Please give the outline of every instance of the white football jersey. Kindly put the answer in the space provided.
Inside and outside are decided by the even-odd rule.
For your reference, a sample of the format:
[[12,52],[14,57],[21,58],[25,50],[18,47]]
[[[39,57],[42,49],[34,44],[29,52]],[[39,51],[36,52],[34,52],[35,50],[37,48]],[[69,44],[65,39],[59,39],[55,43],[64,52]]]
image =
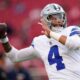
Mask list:
[[[50,39],[45,36],[46,35],[41,35],[41,36],[34,38],[33,43],[32,41],[32,45],[34,48],[39,54],[44,63],[49,79],[50,80],[80,80],[80,49],[78,48],[74,49],[68,48],[68,47],[64,45],[52,38],[50,38]],[[80,35],[80,30],[79,28],[75,26],[71,26],[71,27],[66,28],[60,33],[67,36],[69,36]]]

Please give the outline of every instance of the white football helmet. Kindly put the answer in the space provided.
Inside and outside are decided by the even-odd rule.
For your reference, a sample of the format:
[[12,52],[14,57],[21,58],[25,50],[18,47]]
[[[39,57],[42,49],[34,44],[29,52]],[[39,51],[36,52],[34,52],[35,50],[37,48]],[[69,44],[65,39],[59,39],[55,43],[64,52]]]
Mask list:
[[[41,12],[41,18],[43,18],[47,23],[50,29],[57,32],[61,32],[63,29],[63,28],[67,26],[67,21],[64,9],[59,5],[54,3],[53,3],[46,5]],[[51,19],[52,17],[56,17],[60,20],[59,21],[63,21],[61,23],[59,22],[60,24],[61,25],[57,25],[53,24]],[[55,22],[54,21],[54,23],[55,23]]]

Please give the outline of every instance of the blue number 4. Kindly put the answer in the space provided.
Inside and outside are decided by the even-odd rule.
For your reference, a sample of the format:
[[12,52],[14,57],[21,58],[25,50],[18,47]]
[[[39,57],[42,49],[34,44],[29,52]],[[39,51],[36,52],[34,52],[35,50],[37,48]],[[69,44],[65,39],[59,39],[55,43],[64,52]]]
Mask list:
[[[66,68],[65,67],[64,63],[62,63],[63,59],[61,58],[63,57],[59,55],[59,52],[58,47],[59,46],[55,45],[51,47],[49,52],[48,59],[49,64],[51,65],[56,63],[58,65],[56,66],[57,70],[59,70]],[[51,58],[53,57],[53,54],[55,58]]]

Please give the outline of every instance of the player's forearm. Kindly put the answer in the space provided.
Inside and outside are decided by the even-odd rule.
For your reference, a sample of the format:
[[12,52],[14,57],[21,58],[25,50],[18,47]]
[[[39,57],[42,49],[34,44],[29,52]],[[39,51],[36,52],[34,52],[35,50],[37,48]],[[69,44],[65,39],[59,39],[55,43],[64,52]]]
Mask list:
[[65,45],[67,38],[67,37],[61,34],[54,32],[50,31],[50,37],[54,38],[55,39],[64,45]]
[[7,24],[5,23],[0,23],[0,40],[4,48],[5,52],[9,52],[11,49],[11,45],[10,47],[9,41],[7,35]]
[[35,58],[39,56],[35,50],[32,46],[19,50],[18,50],[12,46],[12,47],[11,51],[6,54],[7,57],[13,62],[20,62],[25,60],[29,60]]
[[2,43],[3,47],[5,51],[6,52],[10,52],[12,48],[10,44],[8,43],[10,42],[5,42],[7,43]]
[[5,51],[6,52],[10,52],[10,51],[12,48],[8,40],[8,39],[7,35],[5,38],[1,39],[1,42]]
[[[19,62],[19,61],[22,61],[30,57],[29,56],[27,57],[27,55],[26,55],[27,53],[24,50],[18,50],[10,45],[7,35],[5,38],[1,39],[1,42],[5,51],[5,54],[12,62]],[[26,57],[27,57],[27,58]]]
[[52,32],[50,33],[50,37],[51,37],[55,39],[64,45],[71,49],[71,48],[74,49],[80,48],[80,37],[77,35],[72,36],[68,36],[68,37],[58,33]]

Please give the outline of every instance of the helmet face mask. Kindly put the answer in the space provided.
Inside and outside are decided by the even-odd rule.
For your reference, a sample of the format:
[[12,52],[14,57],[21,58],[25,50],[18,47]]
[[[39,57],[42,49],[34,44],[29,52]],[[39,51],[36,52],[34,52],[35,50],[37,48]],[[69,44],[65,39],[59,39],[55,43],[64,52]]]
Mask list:
[[47,17],[48,21],[49,20],[53,18],[56,18],[63,19],[63,15],[60,13],[56,13],[58,14],[52,14]]
[[[59,5],[58,4],[55,4],[53,3],[53,4],[48,4],[46,7],[44,7],[44,9],[41,11],[41,17],[45,20],[48,26],[52,30],[57,32],[61,32],[62,29],[65,27],[66,27],[66,16],[65,16],[65,12],[62,7]],[[60,31],[59,31],[60,30]]]
[[50,15],[47,17],[48,21],[52,22],[51,23],[51,25],[55,26],[53,27],[60,26],[62,27],[64,25],[64,21],[63,14],[59,13],[58,14],[54,14]]

